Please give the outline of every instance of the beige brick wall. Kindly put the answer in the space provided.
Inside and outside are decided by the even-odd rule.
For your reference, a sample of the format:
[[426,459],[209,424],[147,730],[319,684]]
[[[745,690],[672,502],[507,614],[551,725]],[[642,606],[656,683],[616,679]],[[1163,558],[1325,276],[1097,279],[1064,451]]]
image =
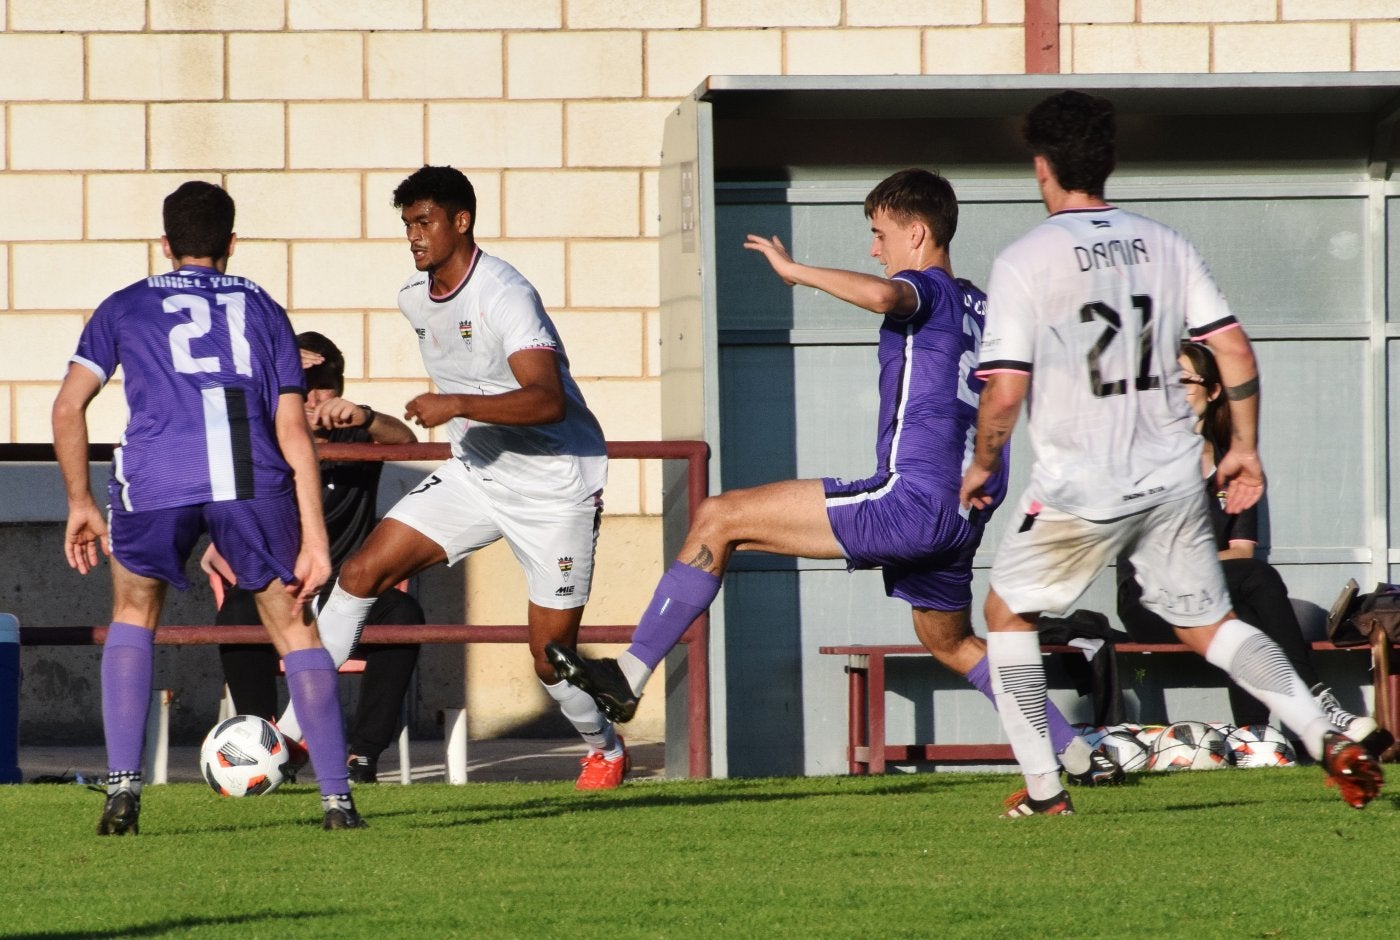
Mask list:
[[850,28],[838,31],[827,29],[808,29],[790,30],[786,38],[785,69],[788,74],[921,74],[921,30],[912,28],[870,29]]
[[[467,169],[479,192],[477,235],[532,280],[556,316],[579,379],[610,437],[642,439],[658,435],[657,174],[663,121],[708,74],[903,73],[1018,73],[1024,69],[1023,0],[520,0],[503,3],[429,0],[0,0],[0,350],[0,441],[48,441],[48,407],[86,314],[107,292],[166,266],[158,247],[160,199],[183,179],[225,183],[239,201],[239,247],[232,264],[288,305],[297,327],[321,329],[346,347],[353,394],[388,410],[427,388],[413,337],[394,307],[396,289],[411,270],[391,192],[403,176],[425,162],[448,162]],[[1067,73],[1400,69],[1396,0],[1060,0],[1062,67]],[[607,496],[610,516],[638,516],[639,532],[609,548],[612,566],[647,574],[599,585],[605,593],[646,590],[659,564],[659,465],[619,461]],[[91,410],[94,439],[113,439],[125,418],[117,382]],[[471,616],[504,610],[518,620],[519,590],[499,586],[473,596]],[[605,619],[633,617],[645,597],[628,595],[609,611]],[[513,566],[484,558],[483,575]]]

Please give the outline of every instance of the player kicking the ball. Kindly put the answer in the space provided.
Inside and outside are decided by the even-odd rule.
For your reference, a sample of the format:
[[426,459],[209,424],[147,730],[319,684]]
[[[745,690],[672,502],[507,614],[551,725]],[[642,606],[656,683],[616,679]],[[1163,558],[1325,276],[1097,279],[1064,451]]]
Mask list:
[[[546,650],[559,675],[588,692],[617,722],[631,719],[648,677],[698,614],[714,601],[733,551],[743,549],[808,558],[845,559],[851,569],[882,568],[887,593],[911,604],[915,633],[935,658],[991,697],[984,642],[972,633],[970,618],[972,564],[986,521],[1006,490],[1005,468],[989,481],[990,498],[975,510],[959,506],[957,489],[969,454],[982,380],[972,373],[983,328],[985,295],[970,282],[953,277],[949,248],[957,226],[958,203],[947,180],[926,170],[908,168],[885,179],[866,197],[864,208],[874,234],[870,253],[884,268],[885,276],[797,264],[778,239],[749,235],[744,247],[762,254],[786,284],[814,287],[881,317],[879,348],[879,408],[875,475],[852,483],[834,478],[783,481],[725,493],[702,502],[676,562],[662,578],[627,650],[617,659],[588,659],[561,645]],[[1090,785],[1119,782],[1123,773],[1107,756],[1091,750],[1057,711],[1051,711],[1051,731],[1070,779]]]
[[1252,347],[1196,250],[1182,235],[1152,220],[1108,205],[1102,194],[1115,162],[1115,115],[1111,102],[1077,92],[1062,92],[1041,102],[1028,115],[1024,127],[1043,201],[1051,217],[999,254],[992,269],[987,327],[978,374],[988,377],[981,399],[974,458],[961,486],[962,504],[969,509],[993,506],[1001,497],[1005,444],[1026,401],[1036,458],[1029,485],[999,547],[986,603],[987,649],[999,713],[1026,781],[1026,790],[1009,799],[1007,817],[1072,813],[1046,729],[1046,681],[1035,624],[1039,611],[1066,609],[1115,555],[1128,554],[1142,588],[1142,604],[1174,626],[1177,637],[1270,709],[1298,736],[1351,806],[1362,808],[1379,793],[1382,769],[1366,749],[1334,729],[1275,641],[1234,616],[1200,487],[1200,439],[1181,382],[1177,354],[1184,331],[1214,351],[1233,423],[1233,440],[1218,465],[1217,481],[1227,488],[1225,511],[1238,513],[1259,501],[1266,481],[1257,451],[1259,384]]
[[[69,503],[65,550],[69,565],[85,575],[97,565],[99,542],[111,559],[114,613],[102,654],[103,717],[108,759],[107,797],[97,834],[138,834],[143,740],[152,683],[154,633],[168,585],[187,589],[184,565],[200,535],[209,532],[240,584],[255,592],[260,616],[284,661],[290,696],[303,720],[306,742],[321,791],[325,829],[362,828],[348,785],[336,666],[321,645],[307,605],[330,575],[327,535],[321,509],[319,472],[303,408],[305,389],[297,343],[285,311],[252,281],[224,273],[235,244],[233,200],[219,186],[189,181],[164,200],[162,245],[175,273],[147,277],[101,302],[84,330],[53,407],[54,441]],[[115,455],[109,488],[111,527],[90,494],[86,409],[120,364],[130,417]]]

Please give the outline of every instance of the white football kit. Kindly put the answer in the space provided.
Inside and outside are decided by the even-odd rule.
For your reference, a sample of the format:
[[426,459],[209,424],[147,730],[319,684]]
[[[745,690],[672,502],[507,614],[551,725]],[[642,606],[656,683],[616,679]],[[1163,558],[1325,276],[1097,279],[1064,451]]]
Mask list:
[[420,271],[409,278],[398,294],[399,308],[415,330],[426,369],[440,393],[492,395],[520,389],[508,361],[516,351],[548,348],[558,356],[567,409],[563,421],[545,425],[505,426],[454,418],[447,426],[454,457],[403,498],[388,514],[442,545],[451,563],[504,536],[525,571],[532,603],[561,610],[583,605],[588,599],[602,490],[607,478],[606,444],[600,427],[569,372],[565,350],[533,286],[509,264],[478,249],[467,276],[451,294],[440,298],[430,295],[431,275]]
[[1029,430],[1036,457],[1029,486],[1000,546],[991,585],[1018,612],[1062,610],[1078,596],[1119,549],[1129,546],[1144,589],[1143,604],[1178,626],[1215,623],[1230,607],[1200,495],[1200,440],[1179,379],[1178,347],[1186,333],[1196,340],[1238,325],[1199,254],[1184,236],[1161,223],[1115,207],[1057,212],[1002,252],[993,264],[979,375],[1014,372],[1030,375]]

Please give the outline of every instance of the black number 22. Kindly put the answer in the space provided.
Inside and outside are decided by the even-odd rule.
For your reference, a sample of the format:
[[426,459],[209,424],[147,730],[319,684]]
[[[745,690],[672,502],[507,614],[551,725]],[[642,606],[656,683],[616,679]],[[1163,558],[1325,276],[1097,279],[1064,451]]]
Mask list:
[[[1122,329],[1122,322],[1119,312],[1105,303],[1096,301],[1083,305],[1080,310],[1081,323],[1091,322],[1096,318],[1103,320],[1107,326],[1087,355],[1091,392],[1099,398],[1127,394],[1127,380],[1123,378],[1105,381],[1102,373],[1101,360],[1105,351]],[[1138,368],[1134,383],[1137,390],[1143,391],[1161,388],[1161,377],[1150,374],[1153,346],[1152,325],[1152,300],[1147,295],[1132,295],[1133,308],[1139,313],[1141,322],[1138,334]]]

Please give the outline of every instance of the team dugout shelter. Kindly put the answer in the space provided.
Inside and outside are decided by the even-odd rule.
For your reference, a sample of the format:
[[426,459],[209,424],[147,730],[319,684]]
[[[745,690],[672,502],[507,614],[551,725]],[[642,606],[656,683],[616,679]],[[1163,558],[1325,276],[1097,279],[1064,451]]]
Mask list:
[[[985,287],[995,254],[1045,217],[1020,133],[1021,117],[1044,96],[1068,87],[1106,96],[1118,106],[1118,168],[1108,182],[1108,201],[1174,225],[1195,242],[1255,343],[1262,377],[1262,454],[1269,477],[1260,550],[1283,575],[1312,639],[1320,639],[1326,609],[1344,582],[1399,581],[1400,429],[1392,427],[1400,365],[1400,190],[1394,180],[1400,73],[816,77],[714,76],[678,106],[665,124],[660,184],[663,437],[708,441],[712,492],[802,476],[860,478],[873,471],[878,318],[814,290],[787,288],[758,254],[741,249],[746,232],[779,236],[801,262],[876,272],[861,203],[874,183],[906,165],[935,169],[952,181],[962,206],[952,250],[954,273]],[[846,572],[844,564],[739,553],[711,619],[713,773],[719,775],[841,773],[846,769],[846,678],[837,658],[818,654],[819,645],[915,643],[907,605],[885,597],[879,572]],[[890,739],[987,742],[1005,740],[988,701],[923,658],[887,678]],[[1122,670],[1128,710],[1166,709],[1174,720],[1228,718],[1222,675],[1208,666],[1169,656],[1147,670]],[[978,558],[973,624],[981,634],[986,577],[1009,513],[1005,507],[992,521]],[[1318,662],[1325,679],[1341,690],[1369,685],[1363,657],[1331,653]],[[668,763],[684,759],[685,683],[668,680]],[[1109,570],[1073,605],[1114,615],[1113,573]],[[1023,431],[1013,440],[1012,497],[1026,484],[1031,453]],[[666,551],[672,557],[684,532],[684,500],[668,503]],[[1088,709],[1073,688],[1057,685],[1051,695],[1074,720]],[[676,650],[668,675],[681,677],[686,650]]]

